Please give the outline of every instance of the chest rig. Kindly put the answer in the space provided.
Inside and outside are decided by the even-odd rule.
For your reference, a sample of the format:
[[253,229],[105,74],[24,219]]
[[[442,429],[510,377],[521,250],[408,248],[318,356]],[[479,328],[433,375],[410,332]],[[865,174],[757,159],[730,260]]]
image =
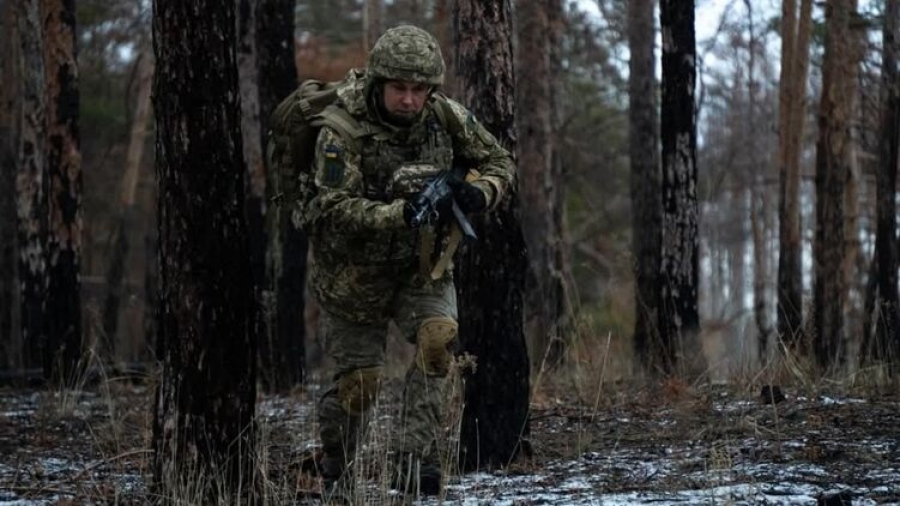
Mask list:
[[429,109],[425,118],[409,129],[393,130],[385,128],[381,131],[364,139],[360,148],[362,172],[366,198],[387,202],[397,198],[408,198],[422,190],[425,183],[439,171],[451,168],[453,161],[453,148],[451,135],[433,109]]
[[[388,203],[398,198],[411,198],[422,190],[427,182],[440,171],[451,169],[454,157],[453,138],[446,125],[446,118],[432,106],[426,112],[424,119],[408,129],[393,129],[385,128],[363,139],[360,145],[360,164],[366,198]],[[448,235],[430,225],[414,231],[392,232],[391,236],[388,257],[412,258],[418,257],[419,269],[424,279],[428,279],[437,259],[436,253],[443,249]]]

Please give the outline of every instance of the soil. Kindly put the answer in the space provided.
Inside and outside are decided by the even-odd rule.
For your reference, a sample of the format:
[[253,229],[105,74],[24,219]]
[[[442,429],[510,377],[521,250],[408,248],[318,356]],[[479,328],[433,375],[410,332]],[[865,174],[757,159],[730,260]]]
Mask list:
[[[532,405],[528,451],[504,469],[451,477],[444,497],[420,503],[499,504],[851,504],[900,504],[900,395],[890,392],[858,396],[801,393],[785,387],[783,399],[725,387],[691,388],[671,384],[644,388],[619,386],[596,407],[550,396]],[[79,391],[50,391],[32,388],[4,388],[0,393],[0,505],[152,504],[147,487],[153,385],[113,380]],[[313,430],[315,387],[284,396],[261,396],[259,403],[270,479],[280,490],[291,489],[276,504],[315,504],[316,480],[300,472],[300,463],[315,441]],[[389,410],[375,424],[389,424]]]

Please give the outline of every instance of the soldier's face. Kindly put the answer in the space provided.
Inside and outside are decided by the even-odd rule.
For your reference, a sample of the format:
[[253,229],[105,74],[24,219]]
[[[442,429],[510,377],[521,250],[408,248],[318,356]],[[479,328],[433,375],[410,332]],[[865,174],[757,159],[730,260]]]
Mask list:
[[430,86],[420,83],[389,80],[384,85],[384,107],[389,114],[398,118],[411,120],[416,118],[423,109],[427,99],[431,90]]

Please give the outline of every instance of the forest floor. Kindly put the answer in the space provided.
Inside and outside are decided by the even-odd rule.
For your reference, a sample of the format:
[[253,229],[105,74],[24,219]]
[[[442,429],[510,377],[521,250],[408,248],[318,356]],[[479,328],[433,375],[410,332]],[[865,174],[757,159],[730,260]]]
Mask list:
[[[502,471],[480,472],[451,477],[442,498],[417,501],[421,504],[583,505],[794,504],[900,504],[900,392],[860,395],[818,393],[811,395],[785,388],[786,400],[773,405],[747,389],[723,387],[694,388],[673,383],[652,387],[617,387],[593,407],[547,394],[531,406],[531,458],[521,458]],[[97,387],[71,391],[12,388],[0,389],[0,506],[149,504],[149,444],[153,386],[110,380]],[[286,396],[260,396],[258,409],[267,456],[267,474],[274,489],[272,504],[316,504],[307,494],[292,493],[317,486],[297,473],[300,456],[313,444],[315,387]],[[378,464],[365,503],[403,503],[403,497],[378,485]],[[389,424],[390,415],[377,416],[375,426]]]

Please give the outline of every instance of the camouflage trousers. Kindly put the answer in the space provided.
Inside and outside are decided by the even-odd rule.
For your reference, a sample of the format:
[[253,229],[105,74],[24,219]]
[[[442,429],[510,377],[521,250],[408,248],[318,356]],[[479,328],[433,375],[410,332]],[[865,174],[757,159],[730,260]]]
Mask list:
[[[429,461],[438,458],[436,444],[444,419],[444,390],[447,373],[446,368],[425,366],[421,360],[422,329],[435,321],[449,321],[452,325],[452,339],[456,334],[457,304],[455,288],[451,278],[424,283],[418,275],[407,278],[386,280],[385,294],[393,294],[390,315],[362,322],[337,315],[324,307],[326,350],[333,363],[332,383],[319,400],[318,413],[320,436],[325,454],[347,463],[353,459],[358,443],[368,424],[371,406],[377,393],[385,358],[389,321],[393,321],[406,340],[417,346],[417,358],[410,366],[405,378],[402,412],[399,428],[392,433],[394,451],[414,453]],[[443,351],[449,360],[450,352],[445,347]]]

